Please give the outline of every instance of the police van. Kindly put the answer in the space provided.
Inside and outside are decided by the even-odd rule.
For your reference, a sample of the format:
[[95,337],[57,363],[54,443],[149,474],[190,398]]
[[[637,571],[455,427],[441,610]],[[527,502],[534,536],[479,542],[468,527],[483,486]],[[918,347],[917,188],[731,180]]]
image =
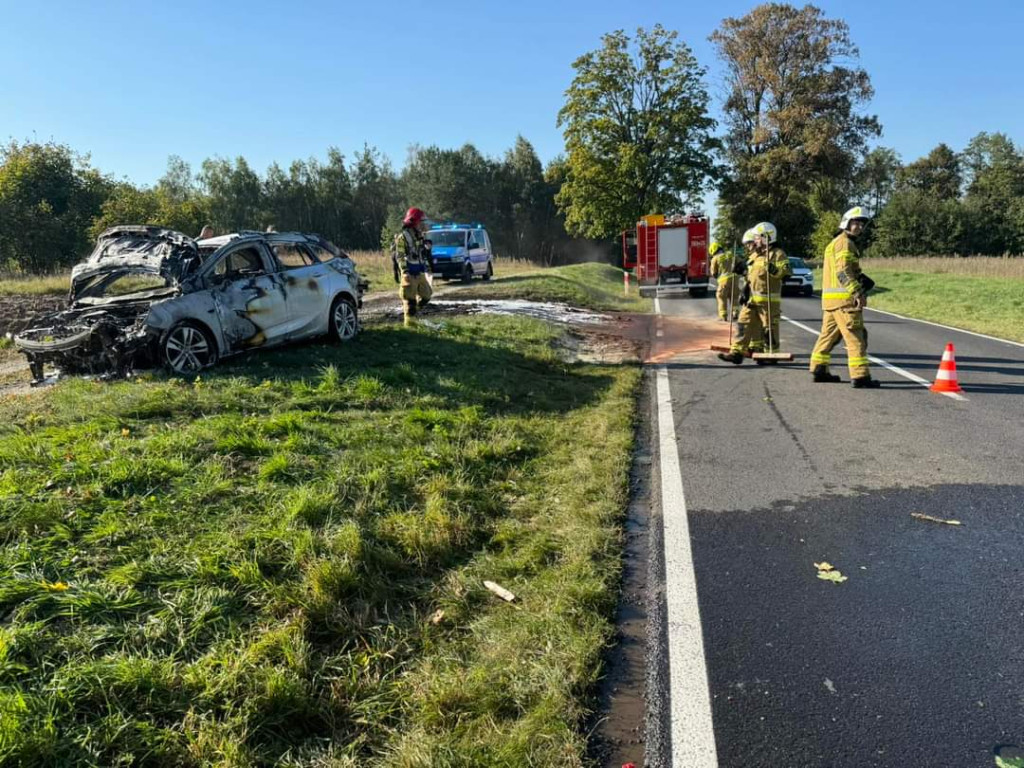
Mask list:
[[459,279],[463,282],[469,282],[476,276],[488,281],[493,275],[493,254],[490,240],[485,228],[477,223],[469,224],[447,223],[432,225],[425,237],[431,241],[434,266],[434,275],[446,280]]

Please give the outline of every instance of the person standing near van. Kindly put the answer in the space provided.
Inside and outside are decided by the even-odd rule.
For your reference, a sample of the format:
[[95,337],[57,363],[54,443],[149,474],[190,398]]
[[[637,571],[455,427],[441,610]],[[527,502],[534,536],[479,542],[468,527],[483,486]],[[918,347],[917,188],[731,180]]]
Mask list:
[[403,305],[405,326],[411,325],[415,316],[429,301],[432,295],[432,288],[428,278],[428,273],[433,271],[431,252],[423,235],[427,228],[426,216],[421,209],[414,207],[408,209],[403,221],[402,230],[395,236],[392,248],[392,257],[395,282],[400,285],[399,294]]

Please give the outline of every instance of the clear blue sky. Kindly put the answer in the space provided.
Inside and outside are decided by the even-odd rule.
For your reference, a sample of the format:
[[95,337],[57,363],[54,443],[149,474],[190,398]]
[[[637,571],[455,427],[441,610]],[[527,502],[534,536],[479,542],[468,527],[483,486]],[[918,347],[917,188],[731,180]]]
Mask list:
[[[603,32],[661,24],[678,31],[706,67],[718,111],[719,66],[707,37],[724,16],[745,14],[753,2],[519,0],[515,2],[266,2],[82,2],[0,0],[4,31],[0,45],[0,139],[57,140],[89,154],[101,170],[148,185],[163,173],[168,155],[179,154],[196,168],[205,157],[244,155],[261,173],[270,162],[324,155],[327,146],[338,146],[348,157],[366,141],[384,151],[400,168],[411,144],[457,146],[469,141],[489,155],[501,154],[520,132],[532,142],[545,162],[562,151],[562,138],[554,123],[577,56],[596,47]],[[870,109],[884,124],[883,142],[911,161],[942,140],[959,150],[978,131],[1002,131],[1024,142],[1024,82],[1021,53],[1024,36],[1024,2],[992,1],[911,3],[876,0],[841,2],[819,2],[829,15],[845,17],[877,92]]]

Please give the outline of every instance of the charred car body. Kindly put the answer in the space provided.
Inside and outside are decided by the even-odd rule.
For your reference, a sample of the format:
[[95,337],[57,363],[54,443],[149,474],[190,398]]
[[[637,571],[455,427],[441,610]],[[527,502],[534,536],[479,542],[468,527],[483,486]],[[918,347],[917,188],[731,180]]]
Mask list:
[[360,278],[352,261],[332,243],[312,234],[243,232],[198,242],[178,232],[155,227],[123,226],[104,231],[91,255],[73,269],[68,308],[39,318],[32,327],[15,336],[15,345],[28,357],[34,384],[41,381],[47,363],[65,372],[124,375],[136,367],[162,364],[179,374],[192,374],[215,363],[219,358],[256,348],[327,334],[344,342],[359,333],[358,312],[367,283]]

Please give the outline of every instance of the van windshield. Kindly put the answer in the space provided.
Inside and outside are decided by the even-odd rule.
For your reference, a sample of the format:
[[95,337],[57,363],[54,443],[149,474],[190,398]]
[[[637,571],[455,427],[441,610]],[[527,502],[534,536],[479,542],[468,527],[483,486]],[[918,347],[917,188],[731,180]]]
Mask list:
[[466,230],[432,230],[424,235],[425,238],[431,240],[433,247],[449,247],[453,246],[460,247],[464,247],[466,243]]

